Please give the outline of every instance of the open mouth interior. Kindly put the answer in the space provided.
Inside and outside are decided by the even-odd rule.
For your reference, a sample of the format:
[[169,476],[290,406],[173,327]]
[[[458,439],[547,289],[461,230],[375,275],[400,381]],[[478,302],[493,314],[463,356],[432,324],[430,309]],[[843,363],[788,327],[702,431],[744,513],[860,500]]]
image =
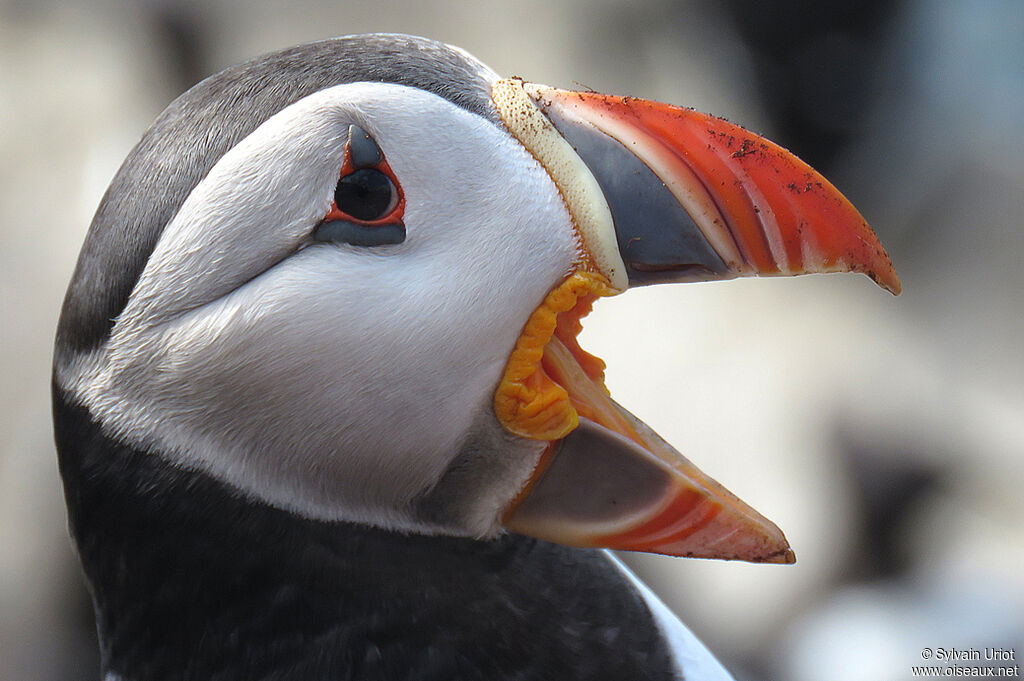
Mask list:
[[577,341],[584,319],[597,299],[614,293],[601,276],[582,271],[573,274],[549,294],[527,322],[508,363],[495,397],[495,411],[505,428],[518,435],[531,439],[553,441],[561,439],[578,426],[581,416],[634,442],[672,466],[678,466],[680,454],[663,443],[648,427],[614,401],[604,383],[604,361],[582,349]]
[[600,276],[587,272],[576,272],[552,291],[530,317],[511,355],[495,397],[495,411],[500,421],[509,431],[526,438],[551,441],[561,439],[578,426],[581,415],[642,444],[612,400],[604,384],[604,362],[580,348],[577,337],[582,329],[581,321],[590,311],[594,301],[613,292]]
[[[612,507],[565,523],[545,521],[542,537],[574,545],[595,546],[704,557],[733,558],[763,562],[793,562],[793,556],[780,530],[699,469],[648,426],[613,401],[604,383],[604,362],[580,348],[577,337],[595,299],[614,293],[602,276],[582,270],[570,276],[547,296],[529,319],[513,351],[495,397],[495,413],[506,429],[520,436],[550,443],[523,489],[505,513],[505,526],[520,527],[525,516],[566,517],[562,500],[552,503],[550,494],[540,494],[548,500],[531,504],[538,486],[553,485],[570,500],[564,503],[571,507],[587,495],[602,496],[602,490],[611,490]],[[554,458],[564,456],[557,444],[576,429],[606,433],[598,437],[607,444],[620,437],[620,445],[611,444],[617,456],[629,458],[629,466],[657,472],[665,484],[636,498],[617,487],[623,480],[596,480],[591,472],[582,487],[562,475],[561,482],[547,483]],[[590,460],[591,451],[574,451],[575,465],[589,469],[602,464]],[[633,504],[633,511],[624,512],[627,504]],[[609,511],[613,517],[599,517]]]

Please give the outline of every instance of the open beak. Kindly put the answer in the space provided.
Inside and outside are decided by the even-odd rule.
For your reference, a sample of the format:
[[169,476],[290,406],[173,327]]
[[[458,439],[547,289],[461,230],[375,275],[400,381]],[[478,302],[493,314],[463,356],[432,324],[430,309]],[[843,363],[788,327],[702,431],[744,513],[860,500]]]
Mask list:
[[492,96],[506,126],[547,169],[566,201],[580,236],[580,257],[575,272],[550,293],[525,326],[495,396],[495,413],[508,431],[550,443],[528,484],[505,513],[504,523],[510,530],[569,545],[646,551],[671,555],[788,563],[796,558],[779,528],[711,479],[651,430],[610,398],[603,382],[603,362],[581,350],[575,339],[594,300],[634,286],[666,282],[718,280],[738,277],[848,271],[862,272],[895,294],[901,286],[886,253],[860,214],[827,180],[788,151],[727,121],[683,108],[633,98],[559,90],[511,79],[496,82]]

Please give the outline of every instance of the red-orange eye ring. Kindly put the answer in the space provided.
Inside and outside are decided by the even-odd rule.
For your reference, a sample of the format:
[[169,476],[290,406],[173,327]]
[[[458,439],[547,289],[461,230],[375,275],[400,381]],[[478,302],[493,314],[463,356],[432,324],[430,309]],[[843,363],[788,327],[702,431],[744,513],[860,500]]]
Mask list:
[[349,131],[349,140],[346,146],[343,164],[330,209],[313,234],[315,240],[341,242],[361,246],[374,246],[401,243],[405,238],[404,214],[405,198],[399,182],[376,142],[361,128],[352,124]]

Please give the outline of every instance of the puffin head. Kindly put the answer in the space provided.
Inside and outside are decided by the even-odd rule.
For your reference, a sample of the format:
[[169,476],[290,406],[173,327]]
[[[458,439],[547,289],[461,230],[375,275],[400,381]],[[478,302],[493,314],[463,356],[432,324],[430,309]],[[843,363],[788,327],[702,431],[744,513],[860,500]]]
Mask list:
[[249,498],[316,520],[352,522],[406,532],[487,538],[509,530],[567,544],[788,563],[794,556],[779,529],[721,487],[610,398],[603,384],[603,364],[576,344],[581,319],[596,299],[649,283],[850,270],[865,272],[894,293],[900,287],[888,258],[858,212],[821,176],[780,147],[715,117],[638,99],[558,90],[500,77],[458,48],[408,36],[367,34],[308,44],[234,66],[200,83],[169,106],[125,161],[97,211],[67,295],[58,332],[54,379],[58,398],[84,408],[106,436],[176,465],[209,474]]

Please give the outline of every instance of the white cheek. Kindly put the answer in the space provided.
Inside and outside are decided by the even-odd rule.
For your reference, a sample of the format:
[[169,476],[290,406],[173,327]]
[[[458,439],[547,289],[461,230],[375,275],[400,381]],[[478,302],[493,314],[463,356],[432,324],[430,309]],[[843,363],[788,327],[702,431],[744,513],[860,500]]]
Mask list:
[[[292,497],[295,489],[266,490],[267,480],[299,478],[303,498],[314,505],[371,508],[380,504],[399,508],[443,472],[488,390],[486,383],[501,357],[468,347],[457,329],[424,329],[420,316],[430,305],[420,300],[419,289],[398,277],[392,286],[361,285],[358,277],[338,276],[339,253],[327,246],[306,249],[232,296],[213,314],[224,322],[217,330],[218,342],[203,342],[193,336],[201,327],[186,325],[181,332],[192,337],[169,339],[170,363],[189,367],[186,394],[179,389],[164,391],[162,409],[186,418],[198,403],[208,405],[194,429],[211,432],[213,457],[207,462],[232,477],[253,471],[265,492]],[[177,363],[174,348],[191,348]],[[480,338],[483,348],[491,347],[495,338]]]
[[[487,409],[521,324],[495,288],[481,292],[472,280],[443,290],[421,284],[417,267],[391,269],[381,258],[365,258],[355,263],[340,249],[327,245],[307,248],[225,298],[165,325],[159,332],[123,345],[138,350],[113,357],[95,396],[97,405],[135,436],[144,431],[186,463],[200,467],[271,502],[317,517],[399,522],[400,510],[444,473],[481,409]],[[139,411],[124,411],[127,404],[141,406]],[[379,277],[382,266],[391,276]]]

